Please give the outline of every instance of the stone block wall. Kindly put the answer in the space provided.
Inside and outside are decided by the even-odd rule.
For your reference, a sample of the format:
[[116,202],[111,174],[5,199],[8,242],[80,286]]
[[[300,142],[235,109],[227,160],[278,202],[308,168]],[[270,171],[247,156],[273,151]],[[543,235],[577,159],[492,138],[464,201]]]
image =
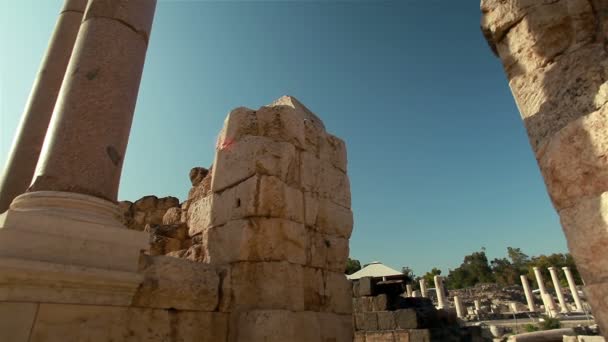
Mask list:
[[403,297],[403,284],[397,281],[383,281],[367,277],[353,281],[353,315],[355,327],[355,341],[366,342],[399,342],[403,341],[414,342],[447,341],[482,341],[481,330],[476,327],[461,328],[453,310],[436,309],[431,300],[426,298]]

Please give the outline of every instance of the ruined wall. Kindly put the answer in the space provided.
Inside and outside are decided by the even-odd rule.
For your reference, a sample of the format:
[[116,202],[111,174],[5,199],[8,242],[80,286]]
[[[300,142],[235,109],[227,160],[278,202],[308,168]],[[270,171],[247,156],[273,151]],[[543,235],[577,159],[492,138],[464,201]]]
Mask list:
[[525,0],[481,0],[482,28],[491,47],[501,60],[509,80],[509,84],[525,124],[531,144],[554,206],[559,213],[570,251],[585,282],[585,290],[595,316],[603,331],[608,334],[608,222],[606,216],[608,209],[608,136],[606,132],[608,121],[608,85],[607,33],[608,25],[608,0],[557,0],[547,1]]

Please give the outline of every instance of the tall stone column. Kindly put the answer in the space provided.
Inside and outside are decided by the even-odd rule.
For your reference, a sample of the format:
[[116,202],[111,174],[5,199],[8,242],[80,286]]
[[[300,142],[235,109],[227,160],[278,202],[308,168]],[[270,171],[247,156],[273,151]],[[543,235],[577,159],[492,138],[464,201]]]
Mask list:
[[446,308],[446,302],[447,304],[443,287],[442,278],[439,276],[434,276],[434,282],[436,290],[438,304],[438,308],[441,309]]
[[570,251],[584,280],[586,293],[600,328],[608,335],[608,307],[605,300],[608,296],[608,175],[608,147],[606,131],[608,127],[608,53],[605,47],[608,29],[608,0],[565,0],[551,1],[481,0],[482,28],[490,46],[501,59],[513,94],[526,127],[531,145],[555,208],[558,212]]
[[45,55],[43,59],[28,100],[3,173],[0,179],[0,213],[6,211],[14,198],[25,192],[31,182],[57,98],[79,29],[86,6],[88,0],[65,0]]
[[554,288],[556,292],[561,310],[562,313],[566,313],[570,311],[569,310],[565,301],[565,300],[561,286],[559,282],[557,271],[554,267],[550,267],[547,269],[549,269],[554,287]]
[[[137,277],[140,253],[148,247],[148,237],[146,233],[127,229],[120,221],[118,208],[115,202],[123,160],[139,86],[155,8],[156,0],[91,0],[88,4],[58,98],[37,168],[34,182],[28,191],[14,199],[9,210],[0,216],[0,295],[4,294],[5,287],[15,286],[12,282],[32,282],[26,276],[37,274],[32,270],[43,269],[61,270],[53,276],[43,278],[50,283],[71,276],[71,286],[86,294],[83,287],[91,285],[91,291],[99,293],[99,288],[105,286],[115,289],[127,287],[131,291],[132,279]],[[61,291],[45,296],[46,301],[64,301]],[[54,287],[41,280],[34,284],[50,291]],[[24,289],[32,289],[30,296],[40,296],[44,292],[31,286]],[[85,296],[94,302],[99,297]],[[89,274],[82,280],[82,272]],[[17,293],[9,289],[8,294]]]
[[539,268],[534,266],[533,268],[538,285],[540,292],[541,298],[543,302],[546,313],[547,313],[552,317],[556,316],[557,311],[555,307],[555,304],[552,297],[548,292],[545,286],[543,278]]
[[420,279],[419,281],[421,296],[426,298],[427,296],[428,298],[426,283],[425,279]]
[[479,300],[474,300],[474,302],[475,310],[480,311],[481,311],[481,306]]
[[566,276],[573,299],[575,302],[576,310],[582,312],[583,308],[581,300],[579,296],[575,281],[571,271],[568,267],[564,267],[562,268]]
[[413,291],[412,286],[411,284],[407,284],[406,287],[406,291],[407,297],[412,297],[412,293]]
[[527,278],[525,275],[521,275],[520,277],[524,291],[527,302],[528,307],[530,311],[531,312],[535,312],[536,310],[533,298],[534,298]]
[[456,311],[457,317],[463,319],[464,317],[464,310],[461,302],[459,297],[458,296],[454,296],[453,298]]

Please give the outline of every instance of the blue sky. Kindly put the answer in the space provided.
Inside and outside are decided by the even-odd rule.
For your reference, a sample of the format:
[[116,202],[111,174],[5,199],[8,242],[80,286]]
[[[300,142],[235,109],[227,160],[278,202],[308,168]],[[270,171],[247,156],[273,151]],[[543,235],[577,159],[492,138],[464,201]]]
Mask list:
[[[445,270],[459,266],[464,255],[486,246],[490,258],[506,255],[506,246],[520,247],[530,255],[566,251],[566,246],[556,213],[552,208],[499,60],[492,55],[479,30],[479,0],[323,1],[165,1],[159,1],[121,183],[120,200],[134,200],[148,194],[177,196],[183,201],[190,186],[188,174],[191,167],[211,165],[215,140],[226,114],[238,105],[256,108],[286,94],[295,96],[323,119],[328,130],[347,142],[355,227],[351,242],[351,255],[364,263],[379,260],[393,267],[410,266],[419,275],[436,266]],[[0,164],[4,165],[22,111],[61,6],[62,0],[0,0]]]

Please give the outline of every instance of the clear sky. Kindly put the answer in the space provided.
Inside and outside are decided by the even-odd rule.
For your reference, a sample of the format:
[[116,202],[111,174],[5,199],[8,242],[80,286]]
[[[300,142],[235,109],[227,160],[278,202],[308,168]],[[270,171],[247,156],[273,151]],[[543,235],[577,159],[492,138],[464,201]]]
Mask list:
[[[188,173],[193,166],[209,166],[213,158],[215,140],[227,113],[238,105],[256,108],[286,94],[295,96],[323,119],[328,131],[346,140],[348,151],[348,170],[351,180],[355,226],[351,242],[351,255],[364,263],[379,260],[392,267],[410,266],[420,275],[435,265],[445,270],[459,266],[464,255],[486,246],[490,258],[506,255],[506,246],[520,247],[530,255],[566,251],[566,244],[556,214],[550,202],[499,60],[492,55],[479,30],[479,0],[474,0],[238,1],[160,1],[158,5],[120,188],[120,200],[135,200],[145,195],[174,196],[184,200],[190,185]],[[0,0],[0,165],[4,165],[22,111],[61,6],[62,0]]]

